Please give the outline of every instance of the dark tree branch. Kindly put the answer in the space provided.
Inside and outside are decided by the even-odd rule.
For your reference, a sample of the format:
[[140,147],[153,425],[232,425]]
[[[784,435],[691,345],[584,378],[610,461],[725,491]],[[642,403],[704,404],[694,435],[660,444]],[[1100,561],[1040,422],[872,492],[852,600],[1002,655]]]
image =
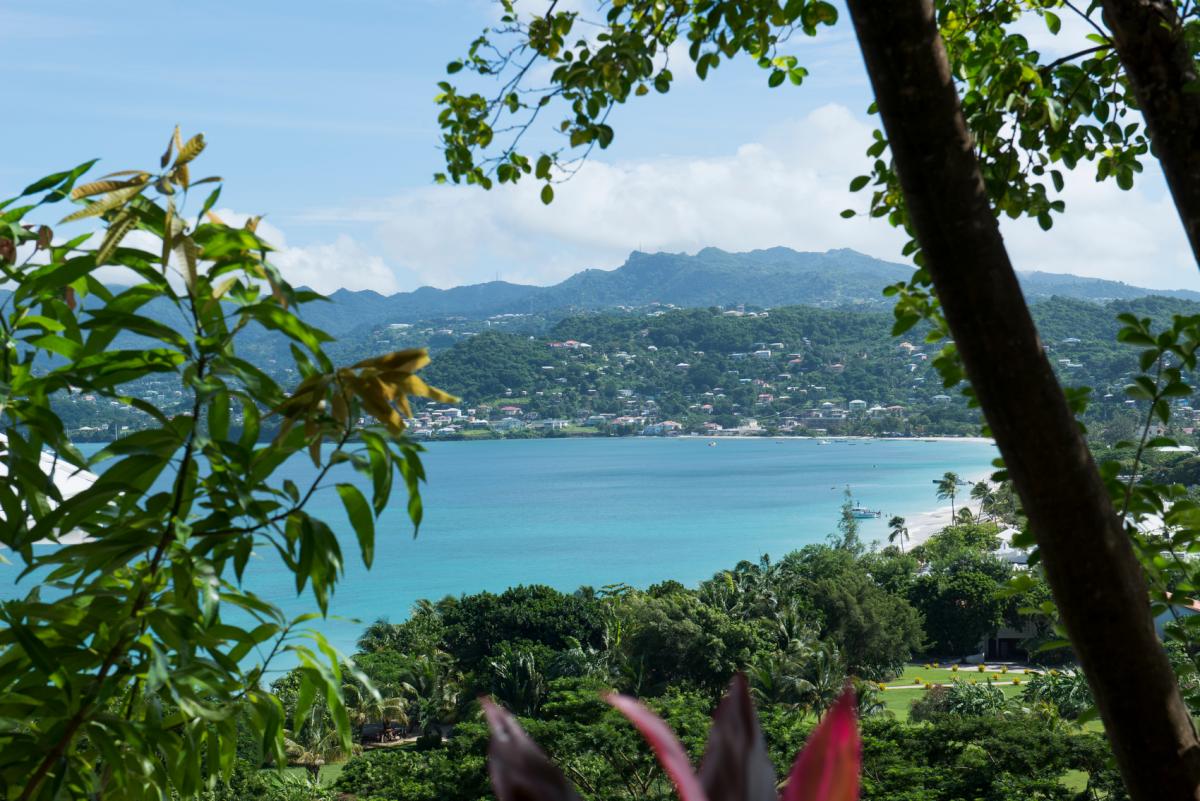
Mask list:
[[1145,119],[1150,136],[1196,260],[1200,265],[1200,97],[1197,67],[1187,43],[1181,19],[1176,13],[1172,0],[1103,0],[1103,16]]
[[1200,751],[1191,721],[1150,615],[1147,585],[1126,534],[1041,345],[992,212],[935,21],[932,0],[849,0],[849,6],[902,185],[906,208],[963,363],[1026,510],[1059,611],[1091,685],[1124,779],[1135,801],[1194,800],[1200,790]]
[[1055,68],[1081,57],[1102,51],[1107,50],[1111,48],[1111,44],[1103,44],[1084,49],[1068,55],[1059,58],[1039,68],[1045,72],[1050,72]]

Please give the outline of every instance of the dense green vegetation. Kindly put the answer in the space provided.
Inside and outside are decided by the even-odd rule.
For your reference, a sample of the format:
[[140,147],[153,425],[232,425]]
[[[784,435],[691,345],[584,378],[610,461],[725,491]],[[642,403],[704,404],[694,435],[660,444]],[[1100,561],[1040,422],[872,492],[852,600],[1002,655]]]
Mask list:
[[[681,431],[698,433],[754,427],[762,433],[835,434],[974,435],[981,418],[955,391],[946,389],[933,363],[940,346],[925,344],[921,328],[893,338],[891,315],[878,311],[791,306],[737,316],[719,308],[611,310],[567,316],[523,315],[491,319],[440,318],[409,326],[381,325],[328,347],[338,363],[353,363],[378,351],[426,345],[434,355],[430,379],[463,398],[456,430],[438,433],[438,424],[416,426],[418,434],[449,434],[455,437],[641,433],[647,425],[668,420],[679,423]],[[1123,391],[1137,370],[1136,351],[1116,341],[1116,313],[1130,312],[1159,321],[1200,310],[1200,304],[1181,299],[1153,297],[1098,303],[1054,296],[1032,306],[1049,353],[1065,387],[1091,386],[1093,400],[1085,417],[1095,444],[1134,438],[1143,413]],[[138,409],[84,392],[58,398],[55,408],[79,439],[104,440],[151,424]],[[275,340],[249,330],[249,353],[266,373],[283,383],[299,376]],[[166,411],[181,410],[185,396],[170,376],[148,376],[130,387],[131,394]],[[537,431],[535,426],[497,428],[506,406],[517,406],[522,423],[548,419],[563,420],[564,427]],[[1176,416],[1173,433],[1183,436],[1193,421],[1189,407]],[[462,427],[466,418],[479,419],[479,428]],[[430,403],[417,411],[434,412],[440,407]]]
[[[963,522],[949,527],[905,553],[895,546],[869,552],[860,545],[853,517],[845,514],[836,536],[773,560],[744,561],[691,589],[670,581],[641,590],[619,585],[564,593],[540,585],[419,602],[404,623],[374,622],[363,631],[353,663],[378,690],[384,702],[348,703],[361,732],[369,736],[386,720],[403,739],[371,747],[346,761],[330,789],[295,784],[298,799],[342,792],[363,799],[470,801],[491,798],[484,767],[487,735],[474,698],[488,694],[521,717],[521,723],[591,801],[670,798],[670,785],[636,732],[600,696],[613,689],[643,698],[673,726],[694,758],[701,752],[714,705],[734,671],[746,672],[777,768],[781,772],[848,679],[857,690],[864,741],[865,799],[1066,799],[1086,785],[1100,798],[1123,798],[1102,737],[1069,723],[1091,705],[1081,676],[1069,672],[996,679],[965,664],[962,671],[926,670],[923,680],[906,663],[920,654],[949,664],[978,651],[979,642],[1004,623],[1048,632],[1051,620],[1031,610],[1047,596],[1038,570],[1029,572],[1019,594],[999,598],[1014,570],[995,553],[1001,520]],[[294,749],[293,762],[314,767],[346,756],[336,749]],[[238,774],[271,799],[278,796],[252,758]],[[293,738],[318,745],[327,722],[310,714]],[[274,685],[285,705],[293,704],[295,679],[288,675]],[[352,673],[346,671],[346,697],[366,699]],[[926,680],[947,685],[926,690]]]
[[[719,309],[692,309],[661,312],[610,312],[570,316],[543,333],[486,332],[465,339],[435,355],[429,375],[462,397],[466,406],[491,409],[513,403],[541,418],[563,418],[611,433],[639,433],[647,422],[669,419],[681,423],[682,430],[704,432],[706,424],[736,429],[751,420],[766,432],[888,434],[977,434],[980,417],[963,399],[947,390],[933,365],[938,346],[926,346],[920,329],[909,333],[904,345],[891,335],[892,318],[882,313],[802,307],[776,308],[762,316],[732,316]],[[1200,306],[1184,299],[1150,298],[1101,304],[1054,297],[1032,306],[1046,346],[1065,387],[1091,386],[1094,399],[1084,419],[1096,443],[1132,439],[1145,412],[1123,392],[1138,368],[1136,351],[1116,340],[1117,314],[1126,311],[1160,321],[1176,313],[1196,313]],[[1189,406],[1175,417],[1176,434],[1192,426]],[[637,420],[622,426],[596,418],[604,415]],[[852,399],[864,402],[862,408],[850,408]]]

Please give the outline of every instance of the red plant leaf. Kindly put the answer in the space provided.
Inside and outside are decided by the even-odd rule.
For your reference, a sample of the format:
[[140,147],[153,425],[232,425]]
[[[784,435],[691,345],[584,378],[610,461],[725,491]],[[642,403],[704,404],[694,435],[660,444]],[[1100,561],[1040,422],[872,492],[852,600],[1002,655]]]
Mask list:
[[499,801],[580,801],[580,797],[561,772],[521,727],[512,715],[487,698],[480,698],[491,733],[488,751],[488,769],[495,795]]
[[611,693],[604,699],[631,721],[651,746],[662,766],[674,784],[681,801],[707,801],[707,797],[683,748],[668,725],[652,711],[633,698]]
[[708,798],[723,801],[776,801],[776,777],[744,675],[739,673],[733,678],[728,691],[714,713],[712,725],[699,771],[699,779]]
[[857,725],[854,694],[852,688],[848,687],[810,736],[805,746],[796,758],[780,801],[858,801],[861,748]]

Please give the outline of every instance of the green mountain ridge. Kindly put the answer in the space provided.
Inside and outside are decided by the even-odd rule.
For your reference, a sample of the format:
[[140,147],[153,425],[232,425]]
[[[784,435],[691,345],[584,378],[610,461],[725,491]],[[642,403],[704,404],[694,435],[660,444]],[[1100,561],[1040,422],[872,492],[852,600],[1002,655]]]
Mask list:
[[[337,336],[362,327],[390,323],[408,323],[454,316],[476,319],[505,314],[557,314],[658,304],[683,307],[735,306],[770,307],[801,305],[830,307],[887,308],[891,302],[882,296],[883,288],[909,276],[912,268],[847,249],[805,253],[782,247],[734,253],[710,247],[693,254],[633,252],[623,265],[613,270],[588,269],[550,286],[523,285],[500,281],[442,289],[427,287],[387,296],[368,290],[339,290],[330,295],[331,302],[306,309],[307,319]],[[1200,301],[1200,292],[1188,290],[1154,290],[1108,280],[1034,271],[1019,274],[1027,297],[1030,301],[1059,296],[1102,302],[1157,295]]]

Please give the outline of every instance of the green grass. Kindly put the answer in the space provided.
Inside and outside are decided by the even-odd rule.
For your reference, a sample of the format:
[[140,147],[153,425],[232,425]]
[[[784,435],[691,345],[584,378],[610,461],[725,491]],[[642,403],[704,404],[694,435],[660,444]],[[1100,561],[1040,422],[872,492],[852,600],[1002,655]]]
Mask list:
[[[886,687],[891,688],[920,683],[941,684],[951,684],[955,679],[968,683],[982,683],[995,676],[999,677],[993,680],[1007,698],[1016,697],[1021,691],[1023,686],[1013,684],[1013,679],[1020,679],[1022,684],[1030,677],[1019,671],[1010,671],[1006,674],[995,671],[979,672],[973,668],[968,670],[962,665],[957,672],[945,666],[926,668],[922,665],[907,665],[899,677],[886,683]],[[886,689],[879,695],[886,707],[901,721],[908,721],[910,703],[924,695],[927,691],[922,687],[909,687],[901,689]]]
[[[323,786],[331,786],[341,774],[345,763],[334,763],[328,764],[322,767],[320,773],[320,784]],[[302,777],[307,778],[307,772],[305,768],[296,766],[284,768],[285,773]]]
[[493,439],[498,438],[495,432],[488,429],[466,429],[460,432],[463,439]]
[[907,664],[900,676],[885,683],[889,686],[899,686],[918,683],[949,684],[955,680],[980,682],[991,678],[998,684],[1011,684],[1013,679],[1019,679],[1023,682],[1032,677],[1032,674],[1025,674],[1019,669],[1003,673],[998,670],[978,671],[975,666],[960,665],[957,671],[952,670],[952,666],[943,664],[938,667],[933,667],[931,662],[928,669],[922,664]]
[[904,722],[908,720],[910,706],[913,701],[923,696],[926,691],[922,689],[901,689],[884,691],[880,696],[888,710],[894,714],[897,720]]
[[1079,793],[1086,789],[1088,781],[1088,775],[1085,771],[1077,770],[1069,770],[1058,779],[1059,783],[1072,792]]

